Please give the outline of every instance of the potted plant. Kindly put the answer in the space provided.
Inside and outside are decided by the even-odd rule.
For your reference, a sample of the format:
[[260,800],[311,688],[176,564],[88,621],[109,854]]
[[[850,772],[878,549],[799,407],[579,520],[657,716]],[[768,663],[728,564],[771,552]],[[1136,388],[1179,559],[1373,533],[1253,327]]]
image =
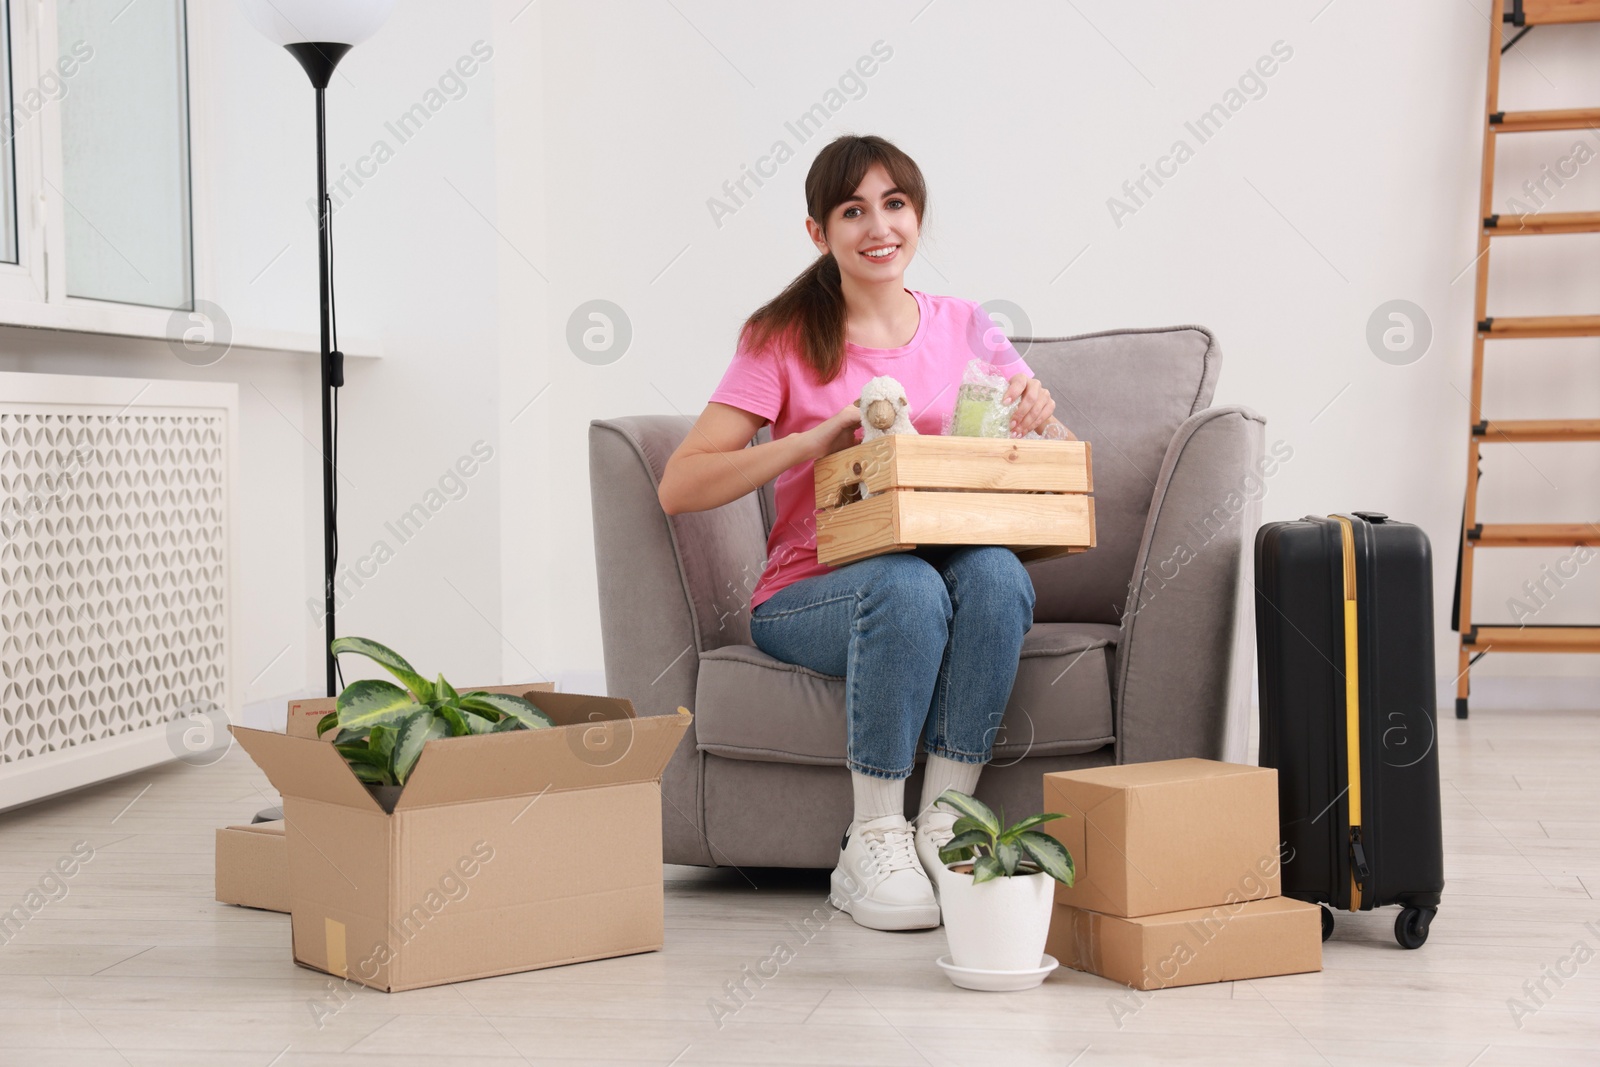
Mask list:
[[1007,827],[983,801],[954,790],[946,790],[936,803],[958,813],[953,837],[939,853],[940,902],[951,955],[938,961],[958,986],[984,989],[1020,989],[1038,985],[1058,963],[1044,954],[1057,881],[1072,886],[1076,872],[1071,854],[1057,839],[1035,828],[1046,822],[1064,816],[1060,813],[1035,814]]
[[333,654],[351,652],[367,656],[390,672],[402,685],[379,679],[364,679],[351,683],[337,696],[335,710],[322,718],[317,725],[318,737],[337,729],[333,742],[359,779],[370,788],[385,811],[391,811],[426,742],[446,737],[552,727],[551,718],[523,697],[477,691],[459,694],[441,674],[432,683],[426,680],[401,656],[379,643],[360,637],[343,637],[331,642]]

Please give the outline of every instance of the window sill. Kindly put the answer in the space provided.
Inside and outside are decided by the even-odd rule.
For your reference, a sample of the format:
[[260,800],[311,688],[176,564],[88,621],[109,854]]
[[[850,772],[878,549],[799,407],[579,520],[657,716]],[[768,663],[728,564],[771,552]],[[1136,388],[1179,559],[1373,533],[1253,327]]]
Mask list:
[[[0,325],[78,333],[178,341],[190,323],[184,312],[97,301],[71,301],[60,303],[0,299]],[[309,333],[268,329],[234,328],[230,340],[230,348],[312,355],[320,355],[320,336]],[[378,338],[347,335],[341,337],[341,349],[348,358],[383,358],[383,346]]]

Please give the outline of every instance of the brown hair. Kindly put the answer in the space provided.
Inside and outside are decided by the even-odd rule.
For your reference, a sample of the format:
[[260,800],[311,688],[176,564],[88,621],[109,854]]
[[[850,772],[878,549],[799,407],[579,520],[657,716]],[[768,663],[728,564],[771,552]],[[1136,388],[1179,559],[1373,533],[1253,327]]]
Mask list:
[[[837,377],[844,367],[846,309],[838,263],[831,251],[824,252],[773,299],[753,313],[740,329],[740,340],[754,352],[765,352],[774,338],[792,342],[803,360],[823,385]],[[830,212],[854,194],[872,165],[882,164],[892,181],[916,212],[919,229],[926,219],[926,188],[920,168],[906,153],[879,136],[844,135],[824,147],[812,163],[805,182],[808,215],[825,231]]]

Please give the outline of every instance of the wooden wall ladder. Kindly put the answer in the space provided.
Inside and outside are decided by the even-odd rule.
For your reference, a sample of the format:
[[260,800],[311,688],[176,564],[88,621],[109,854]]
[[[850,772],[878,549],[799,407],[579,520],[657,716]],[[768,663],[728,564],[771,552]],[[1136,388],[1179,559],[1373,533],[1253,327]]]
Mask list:
[[[1600,22],[1600,0],[1494,0],[1488,55],[1487,100],[1480,194],[1481,229],[1478,242],[1468,464],[1453,627],[1460,633],[1456,707],[1457,718],[1468,717],[1469,667],[1488,652],[1600,652],[1600,625],[1481,625],[1472,621],[1473,555],[1478,548],[1600,546],[1600,522],[1545,524],[1483,524],[1477,521],[1477,492],[1480,475],[1480,451],[1483,445],[1584,441],[1600,442],[1600,419],[1503,421],[1486,419],[1482,413],[1485,342],[1504,339],[1600,337],[1600,314],[1527,317],[1489,317],[1486,308],[1491,238],[1522,235],[1600,233],[1600,211],[1498,215],[1491,210],[1497,137],[1532,131],[1600,129],[1600,107],[1522,112],[1500,111],[1498,99],[1501,56],[1536,25]],[[1520,26],[1520,32],[1502,47],[1501,24]]]

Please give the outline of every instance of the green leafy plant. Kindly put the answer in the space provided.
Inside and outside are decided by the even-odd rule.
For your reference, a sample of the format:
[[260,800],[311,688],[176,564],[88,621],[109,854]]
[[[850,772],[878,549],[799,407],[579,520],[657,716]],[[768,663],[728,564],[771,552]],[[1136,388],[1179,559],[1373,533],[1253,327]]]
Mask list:
[[379,643],[359,637],[341,637],[330,644],[334,655],[349,652],[364,655],[388,670],[404,687],[379,679],[363,679],[349,684],[337,698],[335,710],[318,721],[318,737],[337,729],[333,742],[361,782],[377,785],[403,785],[428,741],[446,737],[552,727],[553,721],[532,703],[518,696],[477,691],[459,694],[441,674],[432,683],[426,680],[401,656]]
[[939,853],[939,860],[946,864],[972,860],[974,884],[1000,877],[1043,872],[1070,887],[1074,884],[1075,866],[1070,853],[1057,839],[1034,828],[1045,822],[1063,817],[1063,813],[1044,813],[1030,816],[1008,827],[987,805],[973,797],[949,788],[936,801],[959,815],[952,828],[955,835]]

